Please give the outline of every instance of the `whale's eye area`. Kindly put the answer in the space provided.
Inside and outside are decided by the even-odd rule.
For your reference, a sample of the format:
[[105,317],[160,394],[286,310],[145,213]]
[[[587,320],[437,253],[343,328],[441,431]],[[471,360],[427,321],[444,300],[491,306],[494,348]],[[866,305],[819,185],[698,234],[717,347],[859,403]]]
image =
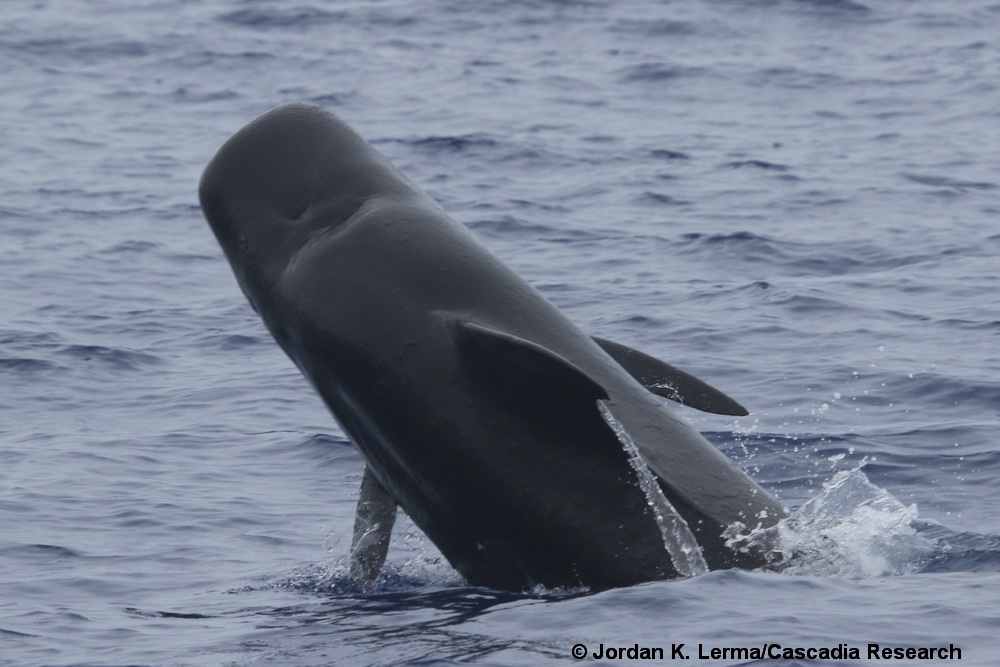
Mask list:
[[290,222],[297,222],[301,220],[309,209],[311,202],[308,200],[303,200],[292,208],[292,213],[289,217]]

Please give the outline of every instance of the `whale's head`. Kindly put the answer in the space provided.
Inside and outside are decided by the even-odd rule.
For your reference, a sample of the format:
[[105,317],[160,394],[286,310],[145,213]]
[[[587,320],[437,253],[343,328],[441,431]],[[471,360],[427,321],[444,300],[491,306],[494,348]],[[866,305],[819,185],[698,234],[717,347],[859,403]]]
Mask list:
[[259,307],[259,299],[270,293],[296,252],[312,237],[339,228],[373,198],[395,194],[409,196],[417,191],[381,155],[336,116],[312,105],[294,104],[280,107],[260,116],[228,140],[205,169],[200,183],[199,194],[204,213],[231,265],[242,289],[254,306]]

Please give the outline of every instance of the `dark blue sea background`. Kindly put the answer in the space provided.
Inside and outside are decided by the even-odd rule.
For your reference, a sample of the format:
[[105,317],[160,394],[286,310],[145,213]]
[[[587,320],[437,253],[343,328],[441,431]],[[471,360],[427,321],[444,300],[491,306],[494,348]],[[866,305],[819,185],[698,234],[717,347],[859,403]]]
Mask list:
[[[959,647],[962,665],[995,665],[1000,648],[1000,132],[1000,5],[994,0],[697,0],[274,1],[270,0],[15,0],[2,4],[0,47],[0,665],[569,665],[573,645],[665,647],[684,642],[689,665],[749,665],[749,659],[699,657],[699,647],[857,647],[859,660],[766,660],[772,665],[871,664],[866,647]],[[363,461],[243,298],[196,202],[199,174],[225,139],[260,113],[291,101],[313,102],[340,115],[586,331],[638,347],[717,385],[752,410],[749,418],[718,417],[670,406],[796,512],[782,536],[800,557],[784,571],[726,571],[602,592],[549,591],[515,594],[468,587],[408,519],[397,526],[387,570],[371,591],[352,586],[345,567]]]

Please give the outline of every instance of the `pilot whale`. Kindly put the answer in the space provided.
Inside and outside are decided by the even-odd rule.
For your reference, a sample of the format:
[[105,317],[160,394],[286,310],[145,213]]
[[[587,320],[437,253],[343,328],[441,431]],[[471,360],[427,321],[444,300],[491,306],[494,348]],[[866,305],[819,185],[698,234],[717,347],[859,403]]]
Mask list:
[[586,335],[535,289],[505,265],[334,114],[312,105],[294,104],[274,109],[251,122],[225,143],[206,168],[198,188],[203,211],[232,268],[240,287],[275,339],[315,389],[366,461],[352,550],[352,574],[369,583],[382,567],[397,506],[403,509],[469,584],[508,590],[569,587],[611,588],[723,568],[759,566],[765,554],[730,548],[725,537],[774,524],[787,513],[781,504],[669,409],[657,394],[700,409],[727,414],[747,414],[737,402],[691,375],[632,348]]

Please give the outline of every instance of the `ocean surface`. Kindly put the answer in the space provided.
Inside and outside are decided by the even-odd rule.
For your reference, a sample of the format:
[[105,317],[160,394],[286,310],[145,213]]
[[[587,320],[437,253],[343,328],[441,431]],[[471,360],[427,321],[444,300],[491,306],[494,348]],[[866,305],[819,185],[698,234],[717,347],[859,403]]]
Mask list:
[[[270,0],[11,0],[0,12],[0,665],[507,665],[634,664],[592,657],[601,647],[665,648],[664,665],[997,664],[1000,634],[1000,5],[994,0],[699,0],[274,1]],[[793,510],[782,539],[801,556],[780,571],[726,571],[602,592],[542,590],[520,595],[468,587],[411,522],[398,524],[386,571],[371,591],[352,585],[345,567],[363,462],[242,296],[196,202],[199,174],[225,139],[260,113],[291,101],[313,102],[340,115],[586,331],[638,347],[717,385],[754,413],[737,419],[675,409]],[[858,649],[857,659],[755,658],[722,649],[772,646]],[[869,660],[868,648],[956,647],[962,660]],[[577,662],[570,653],[578,643],[591,655]]]

